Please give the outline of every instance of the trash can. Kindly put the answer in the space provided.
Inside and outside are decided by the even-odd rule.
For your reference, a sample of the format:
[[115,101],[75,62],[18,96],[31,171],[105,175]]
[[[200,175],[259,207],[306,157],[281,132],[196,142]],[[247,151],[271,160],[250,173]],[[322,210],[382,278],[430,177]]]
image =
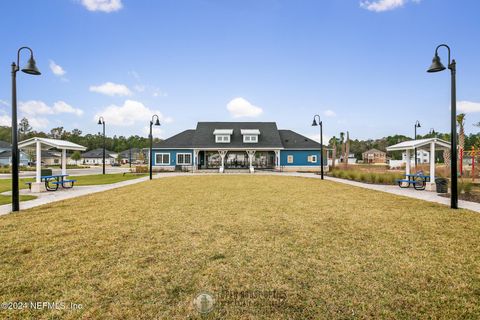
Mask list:
[[448,191],[448,180],[445,178],[437,178],[435,179],[436,187],[436,192],[439,193],[447,193]]

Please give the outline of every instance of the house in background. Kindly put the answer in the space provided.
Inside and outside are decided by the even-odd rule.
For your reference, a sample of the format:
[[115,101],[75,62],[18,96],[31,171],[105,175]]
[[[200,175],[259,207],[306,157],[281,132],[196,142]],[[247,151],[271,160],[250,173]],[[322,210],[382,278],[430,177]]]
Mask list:
[[[348,160],[348,164],[356,164],[357,162],[357,158],[356,158],[354,153],[349,153]],[[344,158],[344,157],[342,154],[339,159],[339,163],[345,163]]]
[[[422,150],[418,149],[417,152],[417,163],[419,164],[426,163],[430,163],[430,152],[425,150]],[[402,155],[402,162],[405,163],[406,163],[407,160],[407,156],[406,152],[403,152]],[[409,160],[413,161],[414,164],[415,160],[414,152],[412,152],[411,156],[410,154],[411,159]]]
[[[11,165],[11,160],[12,156],[11,151],[11,144],[7,142],[3,141],[0,141],[0,165],[4,166],[9,165]],[[30,156],[26,153],[24,151],[20,150],[20,156],[19,165],[22,166],[28,166],[28,165],[31,160],[30,161]]]
[[121,164],[129,164],[131,159],[131,164],[141,164],[145,163],[146,155],[142,149],[136,148],[132,148],[120,152],[119,154],[120,158]]
[[374,148],[369,150],[362,153],[362,157],[363,163],[370,164],[374,164],[379,163],[383,164],[387,162],[387,156],[386,152],[381,151],[377,149]]
[[[155,169],[160,170],[190,169],[197,170],[218,170],[219,172],[246,169],[252,172],[257,169],[271,169],[289,171],[318,171],[320,164],[320,143],[290,130],[278,130],[275,122],[198,122],[196,129],[186,130],[154,145],[152,154],[149,158]],[[324,156],[324,167],[328,162]]]
[[[94,165],[103,164],[103,149],[101,148],[96,148],[98,149],[91,150],[81,154],[80,164],[81,163],[86,164],[90,164]],[[118,154],[114,152],[107,150],[105,150],[105,164],[111,165],[115,163],[118,156]]]

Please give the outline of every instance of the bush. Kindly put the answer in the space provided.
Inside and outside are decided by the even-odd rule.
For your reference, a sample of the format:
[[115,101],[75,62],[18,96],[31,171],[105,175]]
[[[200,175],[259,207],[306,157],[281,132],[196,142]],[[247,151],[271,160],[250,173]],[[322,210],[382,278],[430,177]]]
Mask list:
[[136,166],[135,168],[135,172],[138,173],[147,173],[149,172],[149,168],[146,166]]

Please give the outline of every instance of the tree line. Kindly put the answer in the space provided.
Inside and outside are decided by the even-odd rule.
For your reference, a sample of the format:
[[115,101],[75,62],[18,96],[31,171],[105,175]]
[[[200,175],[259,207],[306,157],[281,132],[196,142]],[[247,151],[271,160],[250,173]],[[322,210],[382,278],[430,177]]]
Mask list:
[[[25,140],[34,137],[40,137],[66,140],[75,143],[85,146],[87,150],[91,150],[99,148],[103,148],[103,136],[101,133],[93,134],[84,134],[80,129],[74,129],[70,131],[65,130],[64,127],[56,127],[47,132],[33,130],[27,118],[23,118],[20,122],[18,128],[19,141]],[[106,136],[105,141],[106,149],[115,152],[120,152],[132,148],[149,148],[149,138],[136,135],[127,136],[118,136],[114,135],[113,137]],[[11,127],[5,126],[0,126],[0,140],[11,143]],[[158,143],[162,140],[158,138],[154,138],[154,143]]]

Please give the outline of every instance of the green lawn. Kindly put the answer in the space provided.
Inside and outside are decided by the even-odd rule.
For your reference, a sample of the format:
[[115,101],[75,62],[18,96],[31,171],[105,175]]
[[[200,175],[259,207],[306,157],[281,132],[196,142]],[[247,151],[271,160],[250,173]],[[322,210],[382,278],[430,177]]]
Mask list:
[[[75,177],[73,176],[68,178],[77,180],[76,185],[84,186],[89,185],[93,185],[110,184],[123,181],[134,179],[141,177],[146,176],[146,174],[131,174],[129,173],[125,174],[121,173],[119,174],[108,174],[104,175],[100,174],[96,175],[81,176]],[[11,189],[11,179],[0,179],[0,193],[12,190]],[[24,182],[31,182],[35,180],[34,178],[23,178],[19,180],[19,185],[20,189],[27,189],[28,187]],[[0,195],[0,205],[11,203],[11,196]],[[20,195],[20,201],[25,201],[35,199],[36,197],[32,195]]]
[[[49,301],[82,304],[82,310],[0,310],[0,318],[71,319],[376,319],[480,319],[480,214],[464,210],[451,211],[448,207],[317,179],[290,177],[245,175],[211,176],[168,177],[56,203],[0,217],[0,301]],[[192,300],[202,291],[211,292],[218,300],[213,311],[202,317],[193,306]]]

